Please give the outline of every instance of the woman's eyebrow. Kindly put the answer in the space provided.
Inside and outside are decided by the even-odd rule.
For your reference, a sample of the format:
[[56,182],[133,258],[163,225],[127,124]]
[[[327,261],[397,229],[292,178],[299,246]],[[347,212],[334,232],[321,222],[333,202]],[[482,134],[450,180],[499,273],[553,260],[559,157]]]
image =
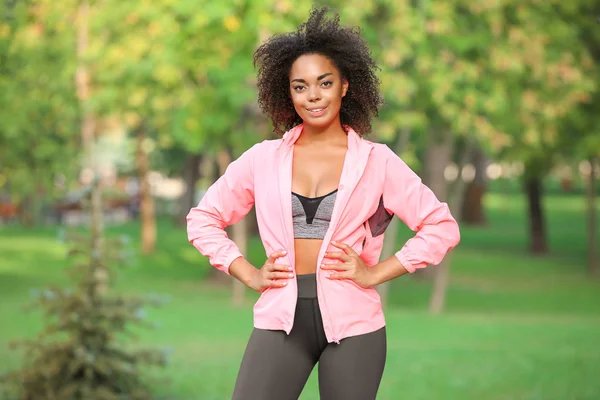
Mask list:
[[[317,78],[317,81],[321,80],[330,75],[333,75],[333,73],[325,73]],[[307,83],[306,82],[304,79],[296,78],[291,81],[291,82],[295,82],[295,81],[303,83]]]

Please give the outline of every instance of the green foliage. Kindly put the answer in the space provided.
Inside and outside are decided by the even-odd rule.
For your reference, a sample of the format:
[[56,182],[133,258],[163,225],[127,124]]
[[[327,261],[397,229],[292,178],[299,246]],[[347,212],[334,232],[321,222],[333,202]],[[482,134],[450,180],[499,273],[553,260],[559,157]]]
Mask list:
[[[518,160],[562,151],[563,119],[574,119],[589,132],[598,130],[591,116],[598,108],[594,106],[579,116],[582,103],[596,103],[592,94],[597,76],[598,32],[593,1],[570,3],[556,1],[523,3],[507,0],[488,2],[423,0],[311,1],[268,0],[259,2],[246,0],[218,2],[208,1],[137,0],[125,2],[112,0],[94,4],[87,56],[92,78],[91,104],[98,115],[119,120],[134,130],[142,119],[147,122],[155,150],[177,147],[193,152],[213,152],[226,147],[237,153],[270,134],[256,106],[252,54],[257,45],[271,35],[293,29],[305,19],[312,4],[328,4],[340,11],[344,25],[359,25],[382,69],[381,78],[386,104],[375,126],[378,139],[391,143],[400,129],[429,134],[448,127],[457,136],[475,135],[480,143],[496,154]],[[71,25],[75,2],[44,2],[4,4],[6,17],[0,22],[0,44],[5,63],[0,78],[0,115],[5,122],[0,129],[0,158],[4,164],[34,165],[38,175],[66,168],[65,150],[74,148],[72,133],[80,112],[76,103],[73,76],[75,66],[74,35]],[[3,166],[1,181],[17,167]],[[29,182],[17,172],[14,179],[23,184]],[[36,151],[21,158],[32,147]],[[1,151],[9,146],[17,151]]]
[[126,339],[134,338],[133,327],[153,327],[146,317],[146,306],[162,304],[163,300],[156,296],[146,297],[128,297],[108,292],[108,283],[113,281],[114,272],[108,264],[125,262],[127,238],[99,238],[101,245],[93,241],[99,239],[75,231],[67,236],[70,247],[69,255],[74,262],[69,270],[75,289],[63,289],[55,286],[32,293],[35,299],[30,308],[41,309],[47,321],[46,327],[34,338],[13,343],[13,347],[24,348],[24,363],[21,368],[2,377],[3,387],[9,399],[90,400],[151,399],[151,394],[142,376],[144,366],[164,366],[167,362],[167,353],[151,349],[131,349]]
[[74,53],[68,46],[73,37],[63,24],[45,23],[48,9],[44,1],[35,6],[29,2],[1,2],[0,7],[0,122],[0,190],[9,187],[13,202],[19,203],[25,199],[39,197],[42,193],[52,194],[55,188],[53,184],[57,176],[72,177],[75,172],[73,160],[77,157],[77,137],[79,112],[74,87],[72,58]]
[[376,131],[380,139],[389,142],[404,128],[417,134],[411,136],[417,148],[429,145],[427,137],[437,141],[439,132],[448,129],[457,137],[472,136],[493,155],[535,164],[538,173],[545,174],[556,159],[555,155],[563,150],[560,136],[563,132],[563,121],[587,104],[597,82],[597,61],[590,56],[595,53],[585,42],[598,35],[598,28],[594,26],[594,36],[581,28],[592,24],[593,1],[571,3],[556,1],[517,2],[509,0],[479,2],[467,0],[442,1],[436,0],[371,1],[334,1],[328,3],[341,10],[343,22],[360,26],[382,68],[381,77],[386,104],[376,125]]
[[562,127],[560,140],[561,153],[565,158],[578,160],[589,158],[600,158],[600,121],[597,116],[600,108],[600,66],[600,23],[597,18],[600,14],[600,4],[592,0],[583,0],[578,8],[585,12],[578,12],[571,10],[564,10],[566,17],[575,21],[579,27],[579,39],[585,46],[589,52],[596,67],[589,72],[590,76],[594,78],[596,83],[595,90],[589,96],[586,103],[568,115]]

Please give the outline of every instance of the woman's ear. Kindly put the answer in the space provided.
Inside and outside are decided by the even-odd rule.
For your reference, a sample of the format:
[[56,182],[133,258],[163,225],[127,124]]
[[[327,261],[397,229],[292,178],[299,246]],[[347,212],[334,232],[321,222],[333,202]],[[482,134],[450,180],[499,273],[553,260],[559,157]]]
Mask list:
[[346,94],[349,86],[348,80],[347,79],[343,79],[342,84],[342,97],[345,97]]

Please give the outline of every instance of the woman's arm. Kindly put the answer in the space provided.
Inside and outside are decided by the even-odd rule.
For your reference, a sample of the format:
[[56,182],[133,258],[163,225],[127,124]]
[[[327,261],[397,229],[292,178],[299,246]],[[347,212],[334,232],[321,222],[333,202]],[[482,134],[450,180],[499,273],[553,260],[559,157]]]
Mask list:
[[435,265],[439,264],[447,253],[460,242],[460,234],[458,224],[451,214],[447,204],[439,201],[433,192],[427,186],[423,184],[419,176],[413,171],[390,149],[386,147],[388,153],[383,194],[383,202],[386,209],[397,216],[412,230],[417,233],[394,255],[401,267],[394,260],[388,259],[378,265],[381,277],[394,277],[404,274],[403,270],[412,273],[431,264]]
[[192,208],[187,216],[187,227],[188,239],[204,256],[208,257],[211,265],[228,274],[231,263],[236,259],[243,256],[235,243],[229,238],[224,230],[225,227],[239,222],[250,210],[254,203],[254,159],[259,147],[258,143],[245,152],[237,159],[230,164],[223,175],[210,187],[201,200],[197,207]]

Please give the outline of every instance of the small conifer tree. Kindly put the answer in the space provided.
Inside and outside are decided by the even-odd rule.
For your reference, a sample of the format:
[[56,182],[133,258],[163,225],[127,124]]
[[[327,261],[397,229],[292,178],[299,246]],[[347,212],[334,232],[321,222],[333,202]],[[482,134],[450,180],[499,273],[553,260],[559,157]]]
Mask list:
[[[136,350],[129,347],[126,339],[133,335],[131,328],[139,325],[152,326],[145,318],[145,306],[162,304],[163,300],[157,296],[141,297],[126,297],[108,290],[115,274],[113,266],[124,263],[128,239],[124,238],[103,238],[101,229],[94,228],[93,223],[89,234],[74,231],[68,235],[69,257],[74,262],[68,269],[75,285],[73,289],[53,287],[34,293],[33,306],[41,309],[48,322],[43,330],[34,339],[18,341],[13,345],[24,349],[24,359],[21,368],[2,377],[5,398],[19,400],[147,400],[153,398],[141,374],[141,367],[148,365],[164,365],[168,362],[166,352],[155,350]],[[91,198],[100,191],[94,187],[90,192]]]

